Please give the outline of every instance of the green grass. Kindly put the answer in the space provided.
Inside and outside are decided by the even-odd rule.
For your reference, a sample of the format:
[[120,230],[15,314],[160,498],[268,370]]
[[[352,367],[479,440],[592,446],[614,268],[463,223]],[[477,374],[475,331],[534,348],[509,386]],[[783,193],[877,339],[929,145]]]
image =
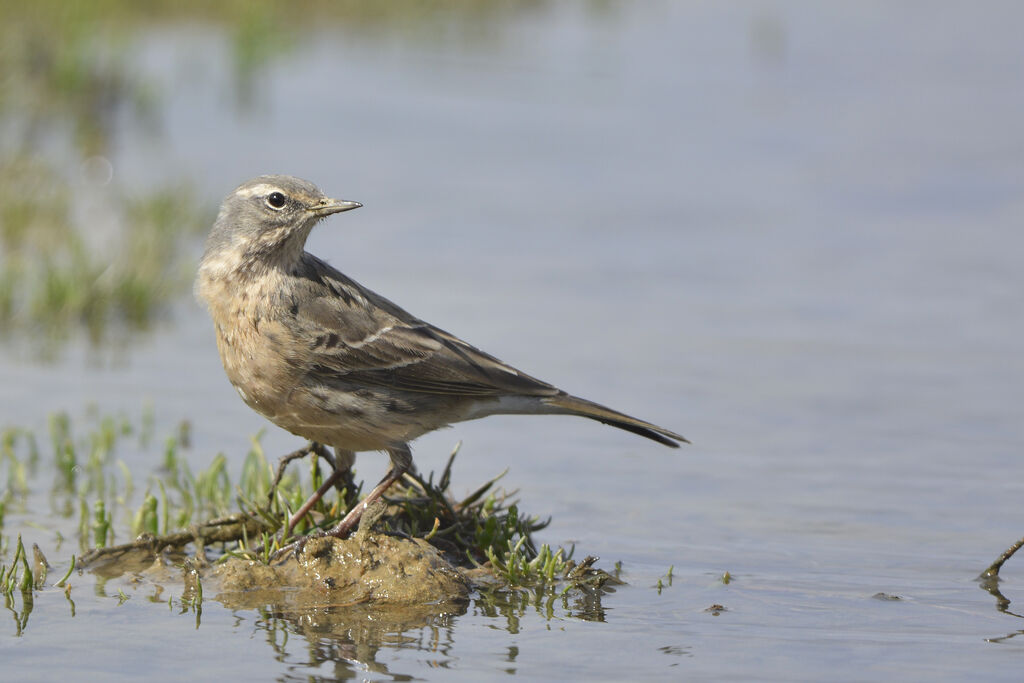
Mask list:
[[[66,413],[54,413],[48,420],[49,462],[41,464],[39,441],[31,431],[17,426],[0,431],[0,475],[6,483],[0,507],[0,532],[15,507],[23,517],[34,518],[26,506],[42,472],[51,475],[50,496],[52,510],[69,522],[78,557],[87,554],[87,561],[120,548],[143,533],[160,540],[158,544],[185,546],[198,534],[203,538],[203,555],[214,559],[238,556],[264,560],[292,538],[280,539],[278,533],[291,514],[328,475],[324,460],[307,457],[290,466],[271,495],[274,466],[263,451],[259,433],[252,438],[250,449],[235,468],[223,453],[209,458],[186,458],[191,439],[189,423],[183,422],[162,441],[153,438],[152,410],[144,409],[141,418],[92,414],[79,424]],[[386,494],[387,505],[375,526],[382,531],[426,539],[457,565],[490,574],[493,586],[554,596],[572,589],[595,591],[616,579],[593,567],[593,557],[576,564],[572,559],[573,550],[536,543],[533,536],[550,522],[522,513],[512,494],[497,487],[501,474],[459,498],[450,491],[457,446],[439,475],[408,476]],[[328,494],[294,530],[295,536],[334,526],[358,497],[358,487]],[[20,539],[4,575],[8,592],[32,583],[40,572],[27,570]],[[161,465],[140,484],[120,456],[128,450],[140,450]],[[193,473],[188,460],[208,462],[206,466]],[[36,518],[32,525],[46,529],[46,522]],[[0,549],[0,560],[10,554]]]

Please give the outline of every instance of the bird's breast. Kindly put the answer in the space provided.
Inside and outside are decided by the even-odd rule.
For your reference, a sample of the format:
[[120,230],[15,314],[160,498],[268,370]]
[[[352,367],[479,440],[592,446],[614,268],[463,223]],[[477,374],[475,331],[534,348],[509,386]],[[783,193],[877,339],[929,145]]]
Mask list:
[[248,405],[273,421],[287,400],[288,392],[296,385],[298,371],[290,360],[295,348],[289,329],[275,313],[271,299],[261,287],[237,285],[233,288],[224,286],[222,292],[212,292],[212,296],[205,297],[215,326],[218,348],[223,366],[228,378]]

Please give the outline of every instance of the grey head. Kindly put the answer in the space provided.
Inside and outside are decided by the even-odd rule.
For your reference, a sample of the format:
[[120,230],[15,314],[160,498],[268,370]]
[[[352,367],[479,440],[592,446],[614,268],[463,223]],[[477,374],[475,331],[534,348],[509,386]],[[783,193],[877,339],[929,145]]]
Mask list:
[[307,237],[317,222],[328,215],[360,207],[361,203],[329,198],[313,183],[296,177],[283,175],[263,175],[243,183],[224,199],[217,218],[207,239],[201,268],[229,269],[234,270],[245,267],[254,268],[260,265],[286,264],[296,261],[301,257]]

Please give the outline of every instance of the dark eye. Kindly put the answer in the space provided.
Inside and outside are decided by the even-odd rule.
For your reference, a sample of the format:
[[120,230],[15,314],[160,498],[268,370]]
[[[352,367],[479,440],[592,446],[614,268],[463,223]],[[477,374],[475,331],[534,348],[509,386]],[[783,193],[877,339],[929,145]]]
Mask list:
[[275,191],[269,194],[266,201],[271,208],[278,210],[284,207],[286,203],[286,198],[283,193]]

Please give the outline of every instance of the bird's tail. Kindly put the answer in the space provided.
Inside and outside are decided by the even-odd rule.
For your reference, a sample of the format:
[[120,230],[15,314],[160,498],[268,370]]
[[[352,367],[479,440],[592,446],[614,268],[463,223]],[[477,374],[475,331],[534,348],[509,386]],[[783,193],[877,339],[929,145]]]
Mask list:
[[582,416],[643,436],[670,447],[678,448],[680,442],[690,443],[685,437],[653,424],[627,415],[596,403],[563,393],[554,396],[543,398],[542,402],[551,408],[550,412]]

